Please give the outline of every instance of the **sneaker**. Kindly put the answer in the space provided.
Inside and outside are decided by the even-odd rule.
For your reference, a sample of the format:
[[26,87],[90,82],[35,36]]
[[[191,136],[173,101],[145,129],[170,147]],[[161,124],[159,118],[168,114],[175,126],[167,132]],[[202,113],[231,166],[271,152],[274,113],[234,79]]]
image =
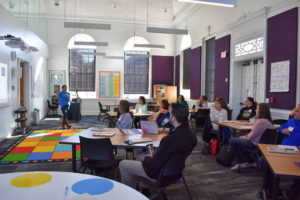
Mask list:
[[246,162],[244,163],[240,163],[239,165],[239,163],[232,167],[231,170],[234,171],[239,171],[239,169],[243,169],[248,167],[248,163]]
[[252,168],[256,168],[257,167],[257,163],[255,162],[251,162],[253,163],[248,163],[247,167]]

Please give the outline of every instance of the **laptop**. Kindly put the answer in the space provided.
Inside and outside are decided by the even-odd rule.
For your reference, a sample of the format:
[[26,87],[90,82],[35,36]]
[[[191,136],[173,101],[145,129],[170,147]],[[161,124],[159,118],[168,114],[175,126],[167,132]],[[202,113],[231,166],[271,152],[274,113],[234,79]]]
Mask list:
[[152,121],[142,121],[141,119],[140,124],[141,122],[141,127],[143,131],[144,132],[153,134],[157,134],[159,133],[157,123]]

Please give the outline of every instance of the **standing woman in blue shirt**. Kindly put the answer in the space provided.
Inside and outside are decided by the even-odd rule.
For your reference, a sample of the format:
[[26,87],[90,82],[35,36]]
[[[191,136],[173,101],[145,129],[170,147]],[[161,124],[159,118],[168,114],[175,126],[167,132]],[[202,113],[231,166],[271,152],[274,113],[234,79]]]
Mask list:
[[61,110],[62,110],[63,116],[62,128],[65,129],[65,125],[67,125],[68,128],[71,128],[71,126],[68,121],[69,104],[70,98],[70,94],[71,93],[67,92],[67,86],[65,85],[62,86],[62,91],[59,92],[59,88],[56,95],[58,99],[59,97],[59,102]]

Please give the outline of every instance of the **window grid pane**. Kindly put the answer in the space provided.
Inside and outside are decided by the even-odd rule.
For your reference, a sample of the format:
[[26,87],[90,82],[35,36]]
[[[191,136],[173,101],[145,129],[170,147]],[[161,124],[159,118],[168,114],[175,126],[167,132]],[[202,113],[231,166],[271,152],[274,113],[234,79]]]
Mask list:
[[69,52],[69,90],[72,91],[95,91],[95,56],[93,55],[86,55],[80,54],[84,52],[94,53],[95,51],[96,50],[82,49],[70,49]]
[[[148,94],[149,66],[149,58],[147,57],[142,57],[148,55],[148,52],[135,52],[129,51],[131,52],[125,52],[125,56],[124,75],[124,93],[127,94]],[[141,56],[129,56],[133,54],[139,55]]]

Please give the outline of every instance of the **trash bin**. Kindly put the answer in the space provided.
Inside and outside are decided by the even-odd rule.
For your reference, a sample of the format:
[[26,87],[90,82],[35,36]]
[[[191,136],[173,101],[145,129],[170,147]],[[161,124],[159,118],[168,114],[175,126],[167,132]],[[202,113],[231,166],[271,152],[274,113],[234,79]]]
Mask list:
[[33,115],[33,119],[32,124],[35,125],[39,125],[40,123],[39,110],[35,108],[32,114]]

